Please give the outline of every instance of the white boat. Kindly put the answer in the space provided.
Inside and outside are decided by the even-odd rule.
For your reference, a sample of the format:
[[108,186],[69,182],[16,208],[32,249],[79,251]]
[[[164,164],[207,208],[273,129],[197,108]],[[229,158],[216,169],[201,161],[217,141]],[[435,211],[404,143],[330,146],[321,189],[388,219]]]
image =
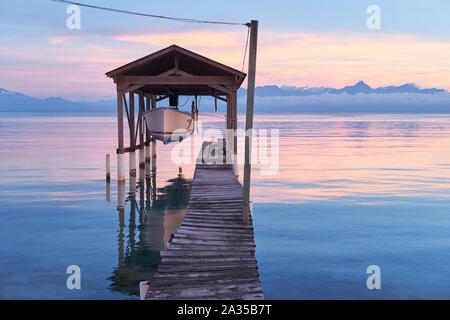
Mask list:
[[192,115],[189,113],[177,110],[176,108],[161,107],[155,109],[149,110],[144,113],[145,120],[150,133],[155,139],[160,140],[165,144],[176,141],[181,141],[186,137],[192,134],[194,130],[194,121]]

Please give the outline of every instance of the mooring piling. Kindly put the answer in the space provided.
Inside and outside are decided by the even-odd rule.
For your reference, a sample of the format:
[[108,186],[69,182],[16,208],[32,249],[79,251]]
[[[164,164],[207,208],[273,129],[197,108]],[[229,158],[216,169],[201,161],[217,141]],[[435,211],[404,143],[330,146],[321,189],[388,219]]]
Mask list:
[[129,192],[130,196],[134,196],[136,192],[136,184],[137,180],[136,176],[131,176],[130,174],[129,183]]
[[118,131],[118,140],[117,159],[117,163],[118,181],[125,181],[124,161],[123,156],[124,158],[124,142],[123,109],[123,98],[124,100],[123,92],[117,86],[117,109]]
[[108,183],[111,179],[111,175],[110,158],[110,154],[106,154],[106,180]]
[[157,146],[156,139],[152,138],[152,142],[151,140],[152,146],[152,163],[151,161],[152,167],[152,175],[156,173],[157,167],[157,149],[156,151]]
[[139,148],[139,167],[141,168],[145,167],[145,161],[144,148]]
[[108,203],[111,199],[111,184],[108,180],[106,183],[106,201],[108,201]]
[[124,162],[124,154],[117,153],[117,168],[118,176],[117,180],[120,182],[125,182],[126,178],[125,179]]
[[129,152],[129,173],[130,177],[132,176],[136,177],[136,154],[133,150],[133,152]]
[[145,179],[145,165],[144,167],[140,167],[139,170],[139,184],[141,187],[144,183]]
[[120,211],[120,209],[124,209],[125,205],[125,181],[118,181],[117,189],[118,199],[118,205],[117,207]]
[[145,149],[145,162],[148,163],[151,161],[151,156],[150,145],[147,143],[146,142]]

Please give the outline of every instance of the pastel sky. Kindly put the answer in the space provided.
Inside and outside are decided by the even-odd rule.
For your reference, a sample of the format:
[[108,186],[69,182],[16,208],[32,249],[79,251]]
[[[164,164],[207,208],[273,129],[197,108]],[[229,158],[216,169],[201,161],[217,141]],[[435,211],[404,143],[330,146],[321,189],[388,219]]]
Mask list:
[[[363,80],[372,86],[396,85],[413,82],[423,87],[436,87],[450,89],[450,1],[424,0],[347,0],[337,1],[333,0],[223,1],[162,1],[78,0],[84,3],[155,14],[202,19],[244,22],[254,19],[260,20],[257,85],[333,86],[342,87]],[[90,100],[107,99],[114,96],[114,86],[111,80],[105,77],[105,72],[174,43],[241,70],[246,37],[246,28],[239,26],[217,26],[180,23],[81,8],[81,30],[66,29],[67,5],[46,0],[1,0],[0,5],[0,87],[38,97],[60,96],[72,100]],[[366,27],[367,7],[373,4],[381,7],[381,30],[370,30]]]

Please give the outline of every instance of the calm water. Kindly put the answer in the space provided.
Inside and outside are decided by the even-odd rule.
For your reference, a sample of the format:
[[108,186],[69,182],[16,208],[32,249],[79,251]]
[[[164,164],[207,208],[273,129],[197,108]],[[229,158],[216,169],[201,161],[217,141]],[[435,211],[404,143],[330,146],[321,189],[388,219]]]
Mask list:
[[[258,164],[253,171],[252,199],[258,262],[265,298],[303,299],[440,298],[450,298],[450,135],[450,115],[258,115],[255,119],[256,128],[276,128],[280,130],[279,169],[275,175],[263,175]],[[0,114],[0,243],[0,298],[69,299],[137,299],[138,281],[149,279],[159,263],[159,251],[165,248],[168,239],[183,219],[193,165],[175,164],[170,159],[174,145],[158,146],[158,170],[156,181],[146,180],[134,197],[127,196],[125,210],[117,210],[118,189],[115,180],[116,124],[113,115],[64,115],[60,116],[11,114]],[[366,268],[373,264],[381,266],[381,290],[369,291],[366,287]],[[81,290],[68,290],[66,268],[70,265],[80,265],[82,275]],[[202,116],[204,128],[224,128],[224,117],[216,114]],[[105,153],[111,153],[113,178],[109,187],[104,181]],[[178,166],[183,167],[183,176],[178,176]]]

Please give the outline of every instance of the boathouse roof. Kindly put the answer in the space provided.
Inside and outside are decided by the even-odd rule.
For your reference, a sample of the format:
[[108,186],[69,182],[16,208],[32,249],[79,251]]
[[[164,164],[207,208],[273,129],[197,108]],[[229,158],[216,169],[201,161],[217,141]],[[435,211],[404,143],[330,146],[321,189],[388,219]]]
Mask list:
[[106,73],[107,76],[112,78],[122,92],[140,89],[145,93],[158,94],[162,95],[174,91],[179,95],[212,95],[229,94],[236,91],[240,86],[245,78],[246,74],[228,66],[210,59],[191,51],[176,45],[172,45],[168,47],[136,60]]

